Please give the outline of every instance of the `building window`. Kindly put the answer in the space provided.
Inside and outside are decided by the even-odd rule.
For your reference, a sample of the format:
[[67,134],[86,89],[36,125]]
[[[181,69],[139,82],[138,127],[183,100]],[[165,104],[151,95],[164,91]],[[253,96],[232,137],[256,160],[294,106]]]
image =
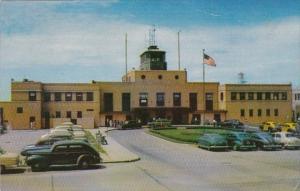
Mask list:
[[262,115],[262,110],[260,109],[257,110],[257,114],[260,118]]
[[164,100],[165,94],[163,93],[157,93],[156,96],[156,102],[157,106],[164,106],[165,104],[165,98]]
[[83,93],[81,92],[76,92],[76,101],[83,101]]
[[125,112],[129,112],[131,110],[130,99],[130,93],[122,93],[122,111]]
[[69,118],[71,118],[72,117],[71,112],[72,111],[67,111],[66,113],[66,117]]
[[279,114],[278,109],[274,109],[274,116],[278,116]]
[[72,93],[70,92],[66,92],[65,95],[65,101],[72,101]]
[[237,98],[237,93],[235,92],[231,92],[231,100],[236,100]]
[[196,111],[197,109],[197,93],[190,93],[189,96],[190,110],[191,111]]
[[213,93],[206,93],[205,98],[205,107],[206,111],[213,111]]
[[59,92],[55,92],[55,101],[61,101],[61,93]]
[[147,77],[145,75],[141,75],[141,79],[145,79]]
[[55,117],[57,118],[61,118],[61,112],[60,111],[56,111],[56,113]]
[[51,101],[51,94],[48,92],[44,92],[43,96],[44,95],[43,97],[44,99],[44,102],[48,102]]
[[139,102],[140,106],[148,106],[148,93],[140,93],[139,98]]
[[245,100],[245,93],[244,92],[240,92],[239,94],[240,96],[240,100]]
[[160,79],[162,79],[162,75],[158,75],[158,79],[162,80]]
[[17,113],[23,113],[23,107],[17,107]]
[[300,100],[300,93],[296,93],[298,94],[295,94],[295,100]]
[[173,93],[173,106],[181,106],[181,93]]
[[257,100],[262,100],[262,93],[261,92],[257,92]]
[[248,100],[254,100],[254,93],[252,92],[248,92]]
[[87,92],[87,96],[86,101],[93,101],[94,99],[93,92]]
[[175,75],[175,79],[178,80],[179,78],[179,76],[177,75]]
[[95,110],[93,109],[88,109],[85,111],[91,111],[91,112]]
[[77,111],[77,118],[82,118],[82,111]]
[[282,92],[282,100],[287,100],[287,93],[286,92]]
[[271,98],[271,93],[270,92],[266,92],[265,95],[265,100],[270,100]]
[[103,99],[104,103],[104,112],[112,112],[113,110],[113,93],[104,93],[104,101]]
[[29,94],[29,101],[36,101],[36,92],[34,91],[30,91]]
[[50,117],[50,112],[48,111],[46,111],[43,113],[43,117],[49,119]]
[[266,116],[270,116],[270,109],[266,109]]
[[245,111],[246,110],[242,109],[240,111],[240,116],[243,117],[245,116]]
[[273,99],[275,100],[279,100],[279,94],[280,93],[276,92],[274,93],[273,94]]
[[253,117],[253,109],[249,109],[249,116],[252,117]]
[[220,94],[220,100],[223,101],[224,99],[224,93],[222,91]]

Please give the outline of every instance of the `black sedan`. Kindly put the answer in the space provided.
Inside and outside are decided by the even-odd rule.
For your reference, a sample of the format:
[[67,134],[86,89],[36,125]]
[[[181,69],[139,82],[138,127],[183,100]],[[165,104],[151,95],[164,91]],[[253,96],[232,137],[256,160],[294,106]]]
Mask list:
[[99,164],[102,160],[99,153],[91,146],[87,143],[82,141],[66,140],[68,141],[59,141],[55,143],[51,148],[47,149],[43,149],[28,151],[28,156],[26,160],[27,165],[31,166],[32,171],[38,171],[47,170],[50,166],[55,165],[77,165],[80,169],[84,169],[88,168],[92,164]]

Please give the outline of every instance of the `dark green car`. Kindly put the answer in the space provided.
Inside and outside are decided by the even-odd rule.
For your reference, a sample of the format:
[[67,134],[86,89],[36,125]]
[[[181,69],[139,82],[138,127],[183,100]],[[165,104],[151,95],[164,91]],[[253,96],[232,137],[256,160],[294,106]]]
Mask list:
[[222,136],[218,134],[205,134],[201,136],[200,136],[198,140],[198,143],[199,147],[208,149],[209,150],[215,150],[220,149],[227,150],[229,147],[226,139]]
[[149,126],[154,129],[159,128],[167,128],[171,127],[171,121],[167,119],[157,119],[153,121],[148,123]]
[[267,150],[272,150],[281,149],[281,145],[275,141],[271,134],[264,132],[253,132],[255,133],[251,133],[250,136],[251,141],[253,141],[258,149]]
[[86,142],[81,141],[67,140],[64,141],[59,141],[55,143],[51,148],[47,149],[43,149],[28,151],[26,161],[27,165],[31,166],[32,171],[40,171],[47,170],[50,166],[55,165],[77,165],[79,168],[84,169],[88,168],[92,164],[99,164],[102,160],[98,152]]
[[227,132],[222,134],[226,139],[228,143],[229,146],[234,150],[256,150],[256,146],[254,142],[252,140],[251,142],[250,136],[248,133],[242,132],[229,131]]
[[141,128],[141,123],[137,122],[139,121],[133,120],[131,120],[122,125],[121,129],[125,130],[126,129],[137,129]]

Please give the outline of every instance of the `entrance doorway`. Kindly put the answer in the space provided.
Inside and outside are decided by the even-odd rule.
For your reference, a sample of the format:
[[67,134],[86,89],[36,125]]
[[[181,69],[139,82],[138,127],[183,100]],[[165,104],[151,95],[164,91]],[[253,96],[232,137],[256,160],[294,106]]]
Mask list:
[[221,115],[219,114],[214,114],[214,119],[217,123],[221,122]]
[[110,126],[110,121],[114,120],[113,119],[113,116],[111,115],[105,115],[105,126],[108,127]]
[[197,125],[201,123],[201,115],[199,114],[193,114],[192,117],[191,124],[196,124]]
[[35,116],[30,116],[29,121],[29,125],[30,129],[35,129],[36,128],[35,125],[36,125],[35,122],[36,121]]

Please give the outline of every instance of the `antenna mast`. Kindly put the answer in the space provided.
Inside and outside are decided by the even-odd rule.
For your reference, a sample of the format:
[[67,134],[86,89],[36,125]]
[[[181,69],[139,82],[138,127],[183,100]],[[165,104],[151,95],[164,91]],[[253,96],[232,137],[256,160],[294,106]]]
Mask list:
[[153,28],[149,30],[149,46],[155,46],[156,45],[155,38],[155,34],[156,28],[155,30],[155,25],[153,25]]

